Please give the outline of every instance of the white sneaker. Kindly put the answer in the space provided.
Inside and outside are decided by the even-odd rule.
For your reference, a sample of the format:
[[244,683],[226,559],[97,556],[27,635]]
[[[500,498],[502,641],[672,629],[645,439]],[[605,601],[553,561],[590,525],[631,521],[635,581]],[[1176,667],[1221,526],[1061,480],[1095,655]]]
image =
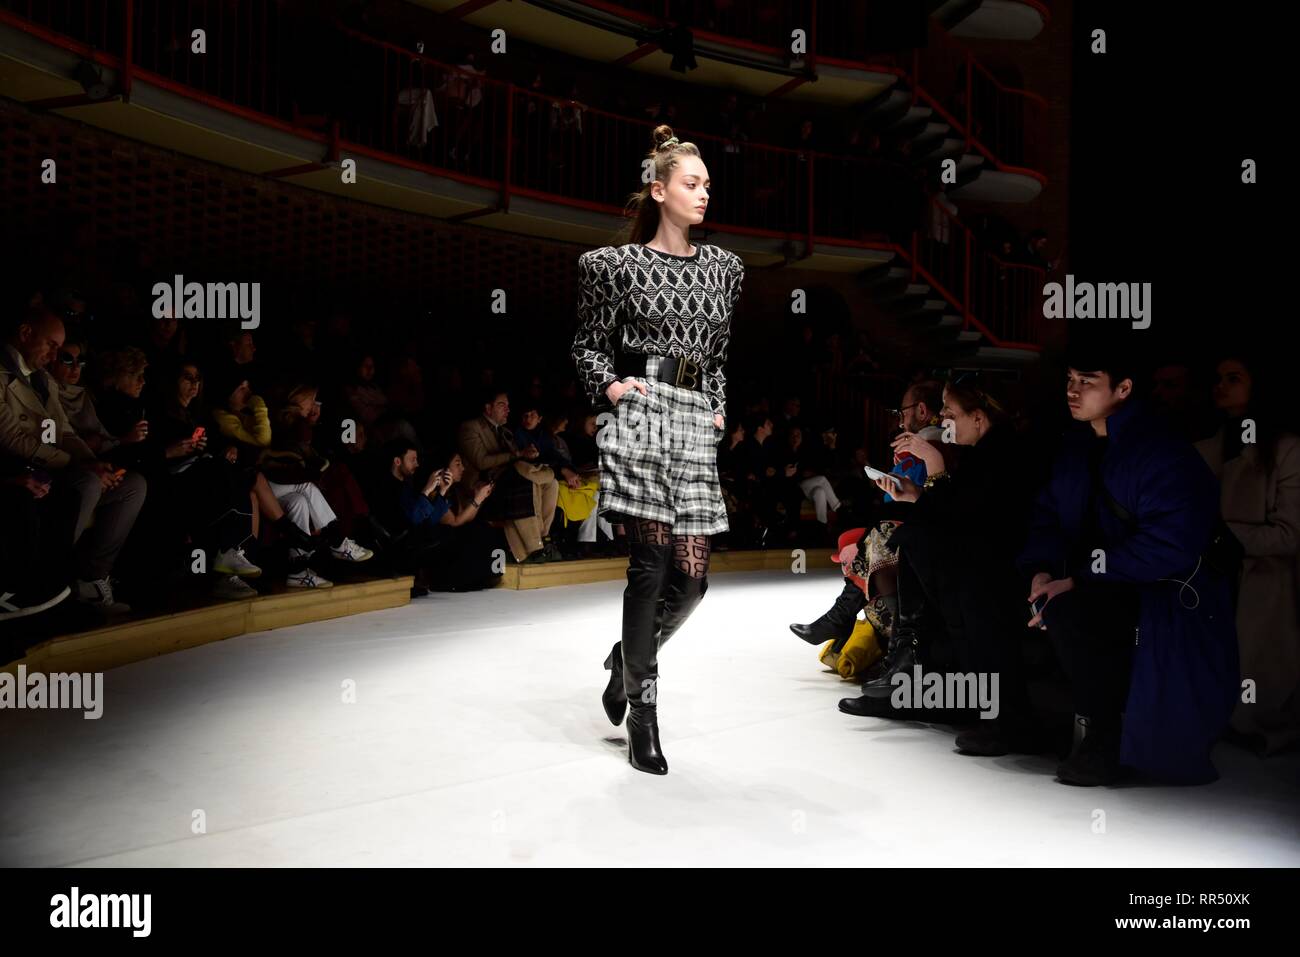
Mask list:
[[349,538],[344,538],[338,546],[330,549],[332,556],[337,559],[345,561],[358,562],[366,561],[374,556],[372,551],[356,543]]
[[249,561],[241,547],[224,551],[217,556],[213,570],[218,574],[228,576],[240,576],[248,578],[256,578],[262,574],[262,569]]
[[286,580],[286,586],[292,588],[328,588],[333,586],[332,582],[323,578],[308,567],[300,571],[289,575]]
[[254,598],[258,595],[257,591],[236,575],[221,576],[214,582],[212,593],[217,598],[229,600],[240,600]]
[[59,604],[71,594],[71,587],[65,586],[55,592],[50,585],[40,593],[26,592],[17,594],[0,589],[0,621],[38,614]]
[[123,614],[130,611],[130,606],[114,600],[112,583],[106,578],[92,581],[77,580],[75,584],[75,592],[77,600],[103,613],[116,614]]

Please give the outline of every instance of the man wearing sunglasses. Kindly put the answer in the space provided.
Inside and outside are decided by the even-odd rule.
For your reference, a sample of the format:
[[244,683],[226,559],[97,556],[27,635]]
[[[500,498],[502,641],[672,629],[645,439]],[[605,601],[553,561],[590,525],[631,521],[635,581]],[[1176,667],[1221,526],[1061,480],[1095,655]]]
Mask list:
[[111,463],[101,460],[70,424],[59,397],[59,389],[47,370],[65,348],[64,322],[50,310],[38,307],[30,309],[8,328],[4,347],[0,349],[0,457],[51,475],[51,494],[56,502],[68,501],[75,510],[75,597],[89,606],[106,613],[121,613],[130,609],[113,597],[109,575],[143,504],[147,488],[143,475],[117,470]]

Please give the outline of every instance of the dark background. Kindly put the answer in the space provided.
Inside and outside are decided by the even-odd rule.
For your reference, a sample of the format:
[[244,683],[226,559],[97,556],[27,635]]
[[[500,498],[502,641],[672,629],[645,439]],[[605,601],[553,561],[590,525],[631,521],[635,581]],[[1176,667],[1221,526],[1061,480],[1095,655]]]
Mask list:
[[[1225,6],[1085,0],[1074,5],[1073,110],[1070,253],[1077,282],[1152,282],[1152,328],[1126,331],[1119,340],[1145,357],[1185,353],[1192,359],[1209,360],[1225,348],[1261,348],[1289,338],[1291,267],[1281,261],[1290,219],[1280,204],[1283,170],[1280,138],[1290,124],[1277,108],[1282,88],[1272,76],[1294,51],[1283,50],[1287,33],[1276,19],[1281,9],[1252,1]],[[1257,160],[1259,184],[1241,184],[1243,158]],[[1106,29],[1108,53],[1090,53],[1092,28]]]

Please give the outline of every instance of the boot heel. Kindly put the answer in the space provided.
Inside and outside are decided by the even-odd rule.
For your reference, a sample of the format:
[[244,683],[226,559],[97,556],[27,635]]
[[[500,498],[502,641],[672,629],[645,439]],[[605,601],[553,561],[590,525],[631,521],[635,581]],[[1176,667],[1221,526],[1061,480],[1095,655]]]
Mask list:
[[605,662],[605,668],[611,672],[610,678],[602,697],[602,705],[611,723],[616,727],[623,722],[627,706],[627,699],[625,694],[620,642],[615,644]]

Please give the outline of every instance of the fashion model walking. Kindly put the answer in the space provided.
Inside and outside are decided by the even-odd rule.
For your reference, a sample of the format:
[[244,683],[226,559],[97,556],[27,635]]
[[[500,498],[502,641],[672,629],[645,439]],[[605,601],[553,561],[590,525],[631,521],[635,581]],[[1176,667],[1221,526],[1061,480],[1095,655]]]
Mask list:
[[725,430],[725,365],[732,317],[745,272],[739,256],[715,246],[690,243],[689,228],[704,221],[712,182],[696,145],[678,140],[668,126],[654,130],[653,180],[628,200],[632,217],[624,244],[591,250],[580,257],[579,323],[571,355],[598,413],[600,470],[599,509],[606,518],[624,525],[630,541],[621,636],[604,663],[611,673],[602,704],[615,726],[627,716],[629,762],[640,770],[660,774],[668,772],[657,729],[658,651],[694,611],[706,592],[712,535],[729,529],[716,466],[716,448]]

